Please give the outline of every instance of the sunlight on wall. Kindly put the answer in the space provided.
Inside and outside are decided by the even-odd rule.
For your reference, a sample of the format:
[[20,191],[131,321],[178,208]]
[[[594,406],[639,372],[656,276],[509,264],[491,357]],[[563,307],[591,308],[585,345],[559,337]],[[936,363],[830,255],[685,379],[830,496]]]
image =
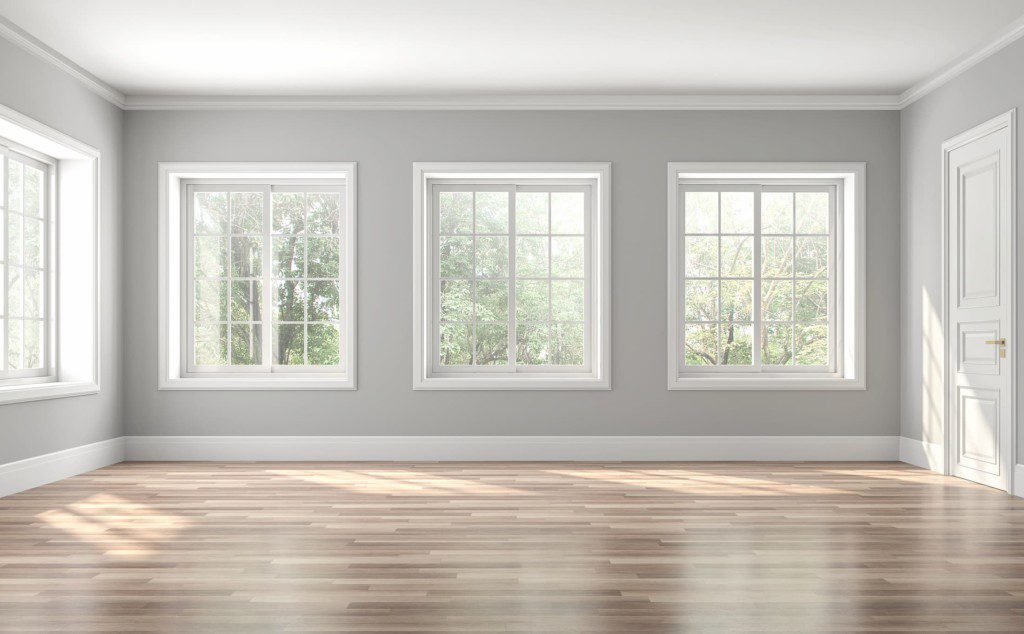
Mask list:
[[[927,288],[922,286],[921,307],[922,311],[921,340],[922,367],[921,372],[921,411],[922,439],[926,444],[931,443],[940,447],[944,444],[944,434],[943,427],[945,392],[943,372],[945,356],[945,344],[941,316],[941,308],[933,301]],[[929,468],[939,470],[943,468],[944,458],[940,450],[936,456],[934,451],[928,451]]]

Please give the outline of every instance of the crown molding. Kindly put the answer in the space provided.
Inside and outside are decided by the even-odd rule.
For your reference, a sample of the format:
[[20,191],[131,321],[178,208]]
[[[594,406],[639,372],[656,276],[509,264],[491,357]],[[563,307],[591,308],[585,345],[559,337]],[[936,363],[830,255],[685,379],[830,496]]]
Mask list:
[[632,95],[567,94],[563,95],[477,95],[428,97],[414,96],[366,97],[352,96],[128,96],[124,108],[128,110],[893,110],[898,108],[897,96],[886,95]]
[[122,109],[125,107],[126,96],[22,29],[4,17],[0,15],[0,35],[28,52],[33,54],[63,71],[80,82],[93,92]]
[[899,109],[903,109],[928,94],[932,92],[1024,36],[1024,15],[995,34],[991,40],[971,50],[944,67],[937,72],[906,90],[900,96],[898,102]]

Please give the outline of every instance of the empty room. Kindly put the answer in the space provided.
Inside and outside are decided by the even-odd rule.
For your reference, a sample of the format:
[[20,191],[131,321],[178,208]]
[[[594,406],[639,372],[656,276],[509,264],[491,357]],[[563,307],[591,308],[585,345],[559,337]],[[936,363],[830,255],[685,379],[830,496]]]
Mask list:
[[1024,88],[1024,0],[0,0],[0,632],[1024,632],[1024,372],[1024,225],[1017,188]]

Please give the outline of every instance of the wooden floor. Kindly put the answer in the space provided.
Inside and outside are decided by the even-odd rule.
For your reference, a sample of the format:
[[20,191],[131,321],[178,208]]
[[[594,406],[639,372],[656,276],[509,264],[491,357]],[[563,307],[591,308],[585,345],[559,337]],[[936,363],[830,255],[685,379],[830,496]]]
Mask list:
[[383,631],[664,632],[701,631],[1024,631],[1024,501],[986,488],[895,463],[123,463],[0,500],[0,631],[206,631],[229,632]]

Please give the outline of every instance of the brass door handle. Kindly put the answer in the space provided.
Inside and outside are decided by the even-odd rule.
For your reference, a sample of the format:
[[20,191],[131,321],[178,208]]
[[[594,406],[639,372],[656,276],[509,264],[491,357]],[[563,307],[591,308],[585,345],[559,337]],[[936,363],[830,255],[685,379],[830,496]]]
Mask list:
[[1005,337],[997,340],[986,340],[985,343],[988,344],[1004,346],[1006,345],[1006,341]]

